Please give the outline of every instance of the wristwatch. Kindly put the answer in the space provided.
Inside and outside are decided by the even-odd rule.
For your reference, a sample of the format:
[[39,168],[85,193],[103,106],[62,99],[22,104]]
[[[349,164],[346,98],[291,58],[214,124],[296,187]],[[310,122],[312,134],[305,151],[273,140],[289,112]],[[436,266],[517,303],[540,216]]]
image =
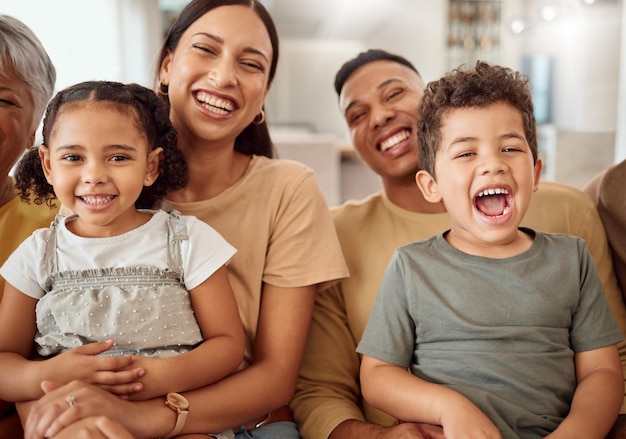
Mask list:
[[167,435],[163,438],[171,438],[177,435],[181,431],[185,424],[187,417],[189,413],[189,402],[185,397],[178,393],[168,393],[166,396],[165,405],[177,413],[177,417],[175,425],[172,431]]

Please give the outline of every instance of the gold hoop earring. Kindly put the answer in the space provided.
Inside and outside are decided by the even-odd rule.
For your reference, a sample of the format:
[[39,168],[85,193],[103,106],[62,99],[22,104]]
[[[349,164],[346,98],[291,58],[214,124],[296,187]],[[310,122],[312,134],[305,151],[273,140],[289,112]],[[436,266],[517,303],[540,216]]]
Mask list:
[[159,93],[164,96],[168,96],[169,88],[169,86],[159,82],[158,89],[159,89]]
[[[260,113],[253,119],[252,123],[256,125],[260,125],[264,123],[265,121],[265,113],[263,109],[261,109]],[[256,119],[260,117],[260,119]]]

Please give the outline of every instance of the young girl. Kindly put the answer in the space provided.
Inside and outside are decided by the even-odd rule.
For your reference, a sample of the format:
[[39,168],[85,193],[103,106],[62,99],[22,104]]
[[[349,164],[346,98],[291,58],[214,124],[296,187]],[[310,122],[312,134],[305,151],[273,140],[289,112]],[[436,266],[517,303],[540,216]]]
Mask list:
[[[43,127],[44,144],[23,160],[15,176],[23,198],[28,198],[31,187],[39,203],[55,196],[72,215],[57,218],[49,229],[39,229],[16,250],[0,270],[7,283],[0,311],[0,398],[12,401],[30,401],[42,396],[41,381],[69,382],[78,379],[93,383],[116,394],[145,399],[204,386],[231,374],[243,360],[244,340],[243,329],[225,266],[236,251],[213,228],[195,218],[172,212],[145,210],[170,190],[182,188],[187,181],[187,169],[167,113],[154,93],[145,87],[108,82],[84,82],[61,91],[49,104]],[[39,353],[48,361],[29,361],[33,338]],[[80,403],[80,396],[68,395],[66,400],[70,408]]]

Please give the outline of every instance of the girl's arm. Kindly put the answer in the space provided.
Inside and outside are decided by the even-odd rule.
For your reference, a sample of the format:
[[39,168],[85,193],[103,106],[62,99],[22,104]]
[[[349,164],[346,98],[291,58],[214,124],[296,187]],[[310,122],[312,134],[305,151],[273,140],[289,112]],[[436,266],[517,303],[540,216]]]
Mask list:
[[418,422],[439,425],[443,426],[445,437],[450,439],[467,438],[501,438],[499,431],[489,418],[470,401],[464,396],[453,390],[441,385],[430,383],[415,376],[405,368],[395,365],[364,355],[362,360],[360,372],[362,393],[365,399],[378,408],[403,421],[410,422]]
[[[196,432],[219,432],[260,417],[288,403],[293,393],[307,335],[316,289],[314,285],[296,288],[283,288],[265,284],[262,290],[260,316],[255,343],[254,362],[249,367],[207,387],[184,393],[190,404],[190,413],[181,434]],[[132,402],[114,399],[101,390],[83,383],[76,382],[54,390],[37,402],[26,425],[26,439],[39,438],[50,428],[50,436],[83,417],[95,415],[105,415],[122,423],[137,438],[159,437],[168,434],[173,428],[176,416],[173,411],[165,406],[163,398]],[[69,410],[64,398],[70,393],[75,395],[80,410]]]
[[200,285],[190,291],[192,307],[203,336],[204,342],[194,349],[183,354],[163,359],[135,357],[134,367],[140,366],[147,371],[141,381],[144,385],[144,390],[132,395],[132,399],[148,399],[163,395],[169,392],[182,392],[206,386],[223,378],[235,371],[242,361],[245,347],[245,336],[236,301],[228,278],[226,266],[222,266]]
[[0,305],[0,398],[9,401],[15,401],[32,400],[42,395],[38,378],[37,367],[27,360],[31,352],[36,331],[35,309],[37,300],[24,294],[7,282],[4,291]]
[[552,439],[563,438],[582,437],[590,439],[599,438],[604,438],[611,428],[617,417],[623,401],[623,375],[616,346],[612,345],[598,349],[575,353],[575,360],[577,383],[569,413],[557,429],[546,437]]
[[142,371],[135,367],[125,371],[118,370],[133,363],[132,357],[96,357],[98,353],[105,351],[112,346],[113,341],[95,343],[77,348],[51,358],[39,361],[33,361],[28,359],[32,352],[36,330],[36,316],[35,309],[37,300],[21,292],[6,282],[0,309],[0,399],[17,402],[37,399],[44,394],[39,385],[44,380],[53,380],[64,383],[78,378],[87,382],[100,385],[107,390],[120,394],[128,394],[138,385],[135,381]]

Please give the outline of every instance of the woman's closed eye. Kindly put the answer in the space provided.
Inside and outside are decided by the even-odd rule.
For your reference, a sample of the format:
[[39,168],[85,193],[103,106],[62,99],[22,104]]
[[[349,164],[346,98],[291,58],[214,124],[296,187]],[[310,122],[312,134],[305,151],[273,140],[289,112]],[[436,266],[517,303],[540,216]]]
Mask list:
[[240,63],[244,69],[253,71],[257,71],[262,73],[265,72],[265,67],[262,65],[256,62],[252,61],[241,61],[241,63]]
[[192,45],[193,48],[210,55],[216,55],[217,52],[213,47],[202,44],[197,44],[197,43]]

